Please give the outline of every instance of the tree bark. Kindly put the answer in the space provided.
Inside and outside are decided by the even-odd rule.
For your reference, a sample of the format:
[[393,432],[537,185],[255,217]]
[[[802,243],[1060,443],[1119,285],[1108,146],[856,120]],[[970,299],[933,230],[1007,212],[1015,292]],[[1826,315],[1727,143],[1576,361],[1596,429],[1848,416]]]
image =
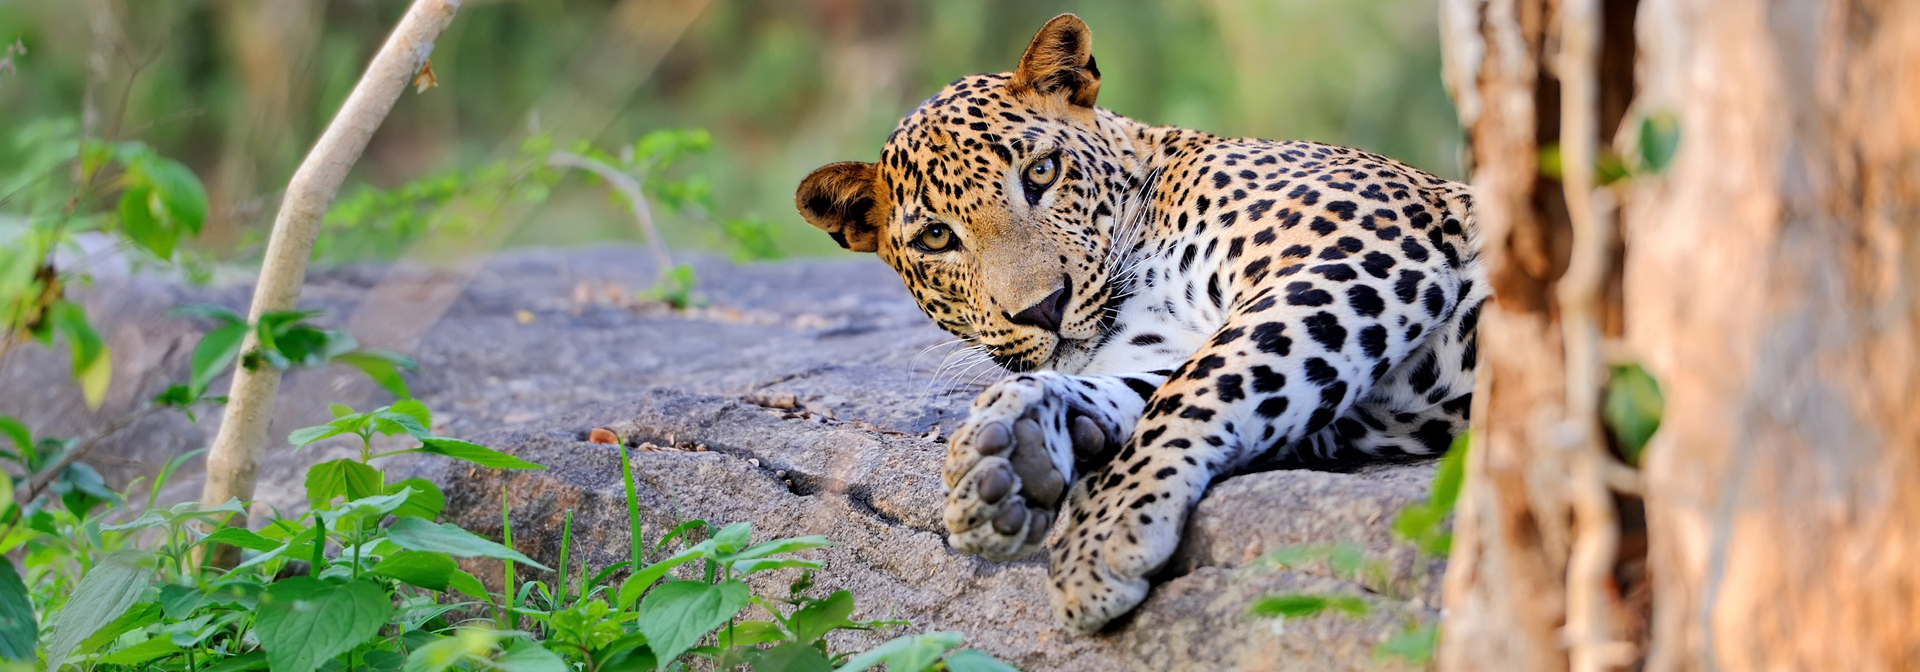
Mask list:
[[[1920,2],[1889,0],[1445,0],[1442,11],[1447,77],[1472,141],[1477,215],[1495,300],[1484,313],[1475,441],[1457,514],[1438,663],[1441,670],[1887,670],[1920,668],[1920,421]],[[1607,360],[1638,362],[1654,375],[1666,396],[1664,423],[1645,450],[1643,475],[1613,462],[1592,435],[1599,406],[1592,370]],[[1662,112],[1677,118],[1682,142],[1672,165],[1605,187],[1593,187],[1594,148],[1612,145],[1631,158],[1641,117]],[[1558,148],[1565,182],[1542,176],[1540,156]]]
[[[371,138],[400,95],[426,63],[438,36],[451,21],[462,0],[416,0],[372,61],[367,70],[290,181],[267,244],[262,270],[253,297],[248,320],[256,322],[265,312],[295,308],[324,211]],[[209,452],[202,501],[212,507],[233,498],[248,500],[253,496],[260,456],[269,438],[267,433],[281,373],[269,367],[252,368],[236,367],[221,425]],[[256,338],[250,333],[243,344],[243,351],[257,347]]]

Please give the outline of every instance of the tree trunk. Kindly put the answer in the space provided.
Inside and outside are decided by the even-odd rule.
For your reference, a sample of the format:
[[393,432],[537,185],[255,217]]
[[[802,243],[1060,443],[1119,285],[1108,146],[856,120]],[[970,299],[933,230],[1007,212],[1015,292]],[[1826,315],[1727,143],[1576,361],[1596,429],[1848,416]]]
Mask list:
[[[1440,669],[1884,670],[1920,668],[1920,391],[1920,3],[1904,0],[1447,0],[1442,6],[1448,80],[1472,140],[1478,219],[1496,300],[1485,312],[1477,434],[1459,507],[1439,659]],[[1596,422],[1598,388],[1590,374],[1607,361],[1635,361],[1654,374],[1666,397],[1664,424],[1646,449],[1643,475],[1620,465],[1581,429]],[[1664,114],[1677,118],[1681,141],[1673,164],[1655,172],[1633,156],[1641,118]],[[1597,147],[1613,145],[1640,171],[1610,186],[1592,186]],[[1557,149],[1565,182],[1542,175],[1542,149]],[[1596,486],[1615,491],[1594,508]]]

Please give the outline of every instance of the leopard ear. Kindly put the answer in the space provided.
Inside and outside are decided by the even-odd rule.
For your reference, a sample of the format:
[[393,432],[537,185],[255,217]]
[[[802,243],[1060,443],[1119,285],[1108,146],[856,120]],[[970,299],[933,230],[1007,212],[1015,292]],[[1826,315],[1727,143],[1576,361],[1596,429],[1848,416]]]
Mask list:
[[876,173],[874,164],[861,162],[840,162],[818,168],[803,179],[796,193],[796,207],[808,223],[827,232],[842,248],[858,252],[876,252],[878,245],[878,226],[869,219],[876,203],[874,178]]
[[1076,106],[1094,107],[1100,83],[1100,74],[1091,51],[1092,33],[1081,19],[1071,13],[1059,15],[1048,22],[1036,33],[1022,57],[1008,87],[1013,92],[1030,91],[1044,95],[1061,95]]

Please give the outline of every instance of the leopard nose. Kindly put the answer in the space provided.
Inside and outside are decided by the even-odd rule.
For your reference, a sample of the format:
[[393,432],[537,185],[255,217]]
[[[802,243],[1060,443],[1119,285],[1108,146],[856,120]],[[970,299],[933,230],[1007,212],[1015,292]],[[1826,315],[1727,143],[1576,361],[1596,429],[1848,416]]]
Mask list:
[[1067,300],[1067,288],[1063,286],[1040,301],[1011,316],[1009,320],[1015,324],[1037,327],[1049,331],[1058,331]]

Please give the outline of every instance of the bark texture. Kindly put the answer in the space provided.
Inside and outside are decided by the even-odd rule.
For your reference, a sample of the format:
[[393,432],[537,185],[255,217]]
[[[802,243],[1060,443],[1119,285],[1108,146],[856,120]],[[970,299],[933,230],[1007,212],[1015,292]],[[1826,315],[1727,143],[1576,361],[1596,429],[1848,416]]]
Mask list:
[[[1482,319],[1483,356],[1474,445],[1458,510],[1439,660],[1440,669],[1890,670],[1920,667],[1920,434],[1920,2],[1893,0],[1451,0],[1442,4],[1447,79],[1470,135],[1479,222],[1496,297]],[[1595,405],[1580,381],[1600,355],[1575,340],[1596,319],[1606,360],[1639,362],[1660,382],[1666,401],[1664,424],[1646,450],[1643,473],[1583,461]],[[1543,148],[1574,162],[1583,143],[1614,147],[1632,163],[1640,118],[1658,113],[1678,119],[1681,149],[1666,170],[1583,191],[1591,164],[1566,166],[1566,185],[1542,175]],[[1596,585],[1574,549],[1616,533],[1610,575]],[[1610,259],[1590,308],[1575,301],[1594,281],[1568,266],[1595,253]],[[1578,505],[1599,481],[1614,489],[1607,516]],[[1578,53],[1596,35],[1597,53]],[[1584,216],[1599,228],[1572,226]]]
[[1920,668],[1920,441],[1920,3],[1910,1],[1794,2],[1663,0],[1647,3],[1641,27],[1646,106],[1676,113],[1683,132],[1682,149],[1667,179],[1635,185],[1626,219],[1632,246],[1625,272],[1628,344],[1666,388],[1667,421],[1649,448],[1646,472],[1659,629],[1650,661],[1652,670],[1887,670]]

